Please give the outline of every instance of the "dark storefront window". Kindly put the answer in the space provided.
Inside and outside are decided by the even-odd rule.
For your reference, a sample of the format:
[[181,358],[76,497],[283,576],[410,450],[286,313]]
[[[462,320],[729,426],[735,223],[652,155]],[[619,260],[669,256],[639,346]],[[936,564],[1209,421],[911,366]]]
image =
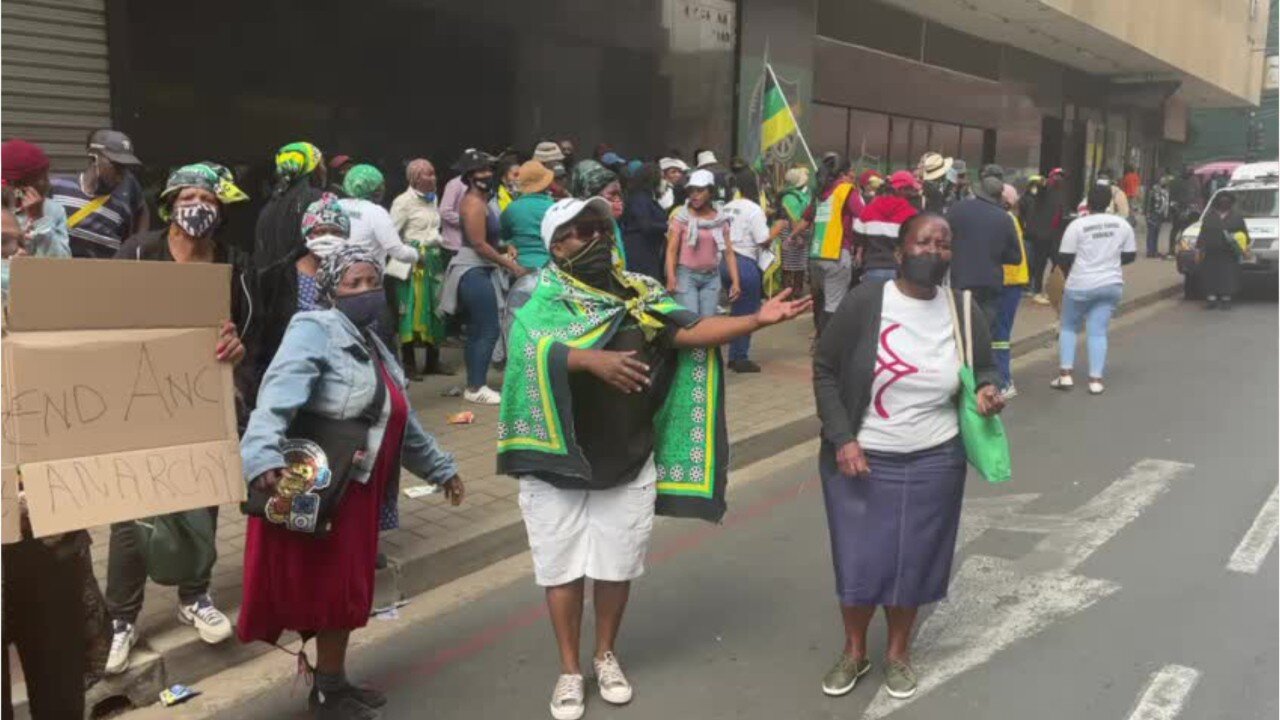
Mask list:
[[912,122],[911,139],[911,148],[907,158],[911,161],[909,164],[913,168],[918,162],[920,157],[927,152],[933,149],[929,136],[929,125],[928,121],[916,120]]
[[911,126],[912,121],[906,117],[891,116],[889,157],[891,168],[895,169],[911,168],[916,164],[910,160]]
[[846,108],[816,103],[814,103],[810,118],[808,140],[811,144],[811,149],[815,154],[815,159],[828,152],[838,152],[843,157],[847,155],[848,149],[846,144],[849,112]]
[[964,160],[976,176],[976,170],[981,166],[983,158],[983,148],[984,130],[976,128],[966,127],[962,129],[960,149],[958,157]]
[[931,129],[931,149],[946,157],[955,157],[959,154],[961,130],[959,126],[942,123],[933,123]]
[[851,109],[850,114],[848,147],[850,157],[854,159],[860,168],[871,168],[883,173],[888,168],[889,117],[883,114]]
[[403,161],[420,155],[434,159],[443,176],[462,148],[474,146],[494,151],[510,146],[528,154],[538,139],[571,137],[586,156],[598,142],[610,142],[624,157],[655,157],[675,146],[690,160],[695,147],[709,147],[725,158],[731,154],[736,43],[736,4],[731,0],[559,0],[535,3],[471,0],[467,3],[311,0],[305,6],[283,0],[224,4],[202,22],[193,22],[187,4],[156,0],[113,0],[109,5],[114,116],[118,125],[132,136],[150,174],[162,175],[167,167],[204,158],[254,166],[244,188],[258,199],[266,188],[272,154],[279,145],[301,139],[380,165],[394,188],[403,186]]

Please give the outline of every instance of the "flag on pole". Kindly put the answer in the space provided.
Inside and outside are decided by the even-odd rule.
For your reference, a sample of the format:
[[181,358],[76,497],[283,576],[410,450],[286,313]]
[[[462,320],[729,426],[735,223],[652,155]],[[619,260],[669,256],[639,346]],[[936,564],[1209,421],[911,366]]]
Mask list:
[[763,97],[762,126],[761,131],[762,151],[766,151],[798,129],[795,118],[779,85],[771,69],[766,64],[765,91]]

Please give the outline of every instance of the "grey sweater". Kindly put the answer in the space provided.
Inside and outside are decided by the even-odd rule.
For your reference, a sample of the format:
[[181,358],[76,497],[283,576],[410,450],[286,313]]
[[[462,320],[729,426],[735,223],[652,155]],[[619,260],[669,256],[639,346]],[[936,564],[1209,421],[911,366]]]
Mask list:
[[[814,355],[813,380],[822,438],[838,448],[856,439],[870,402],[877,355],[884,287],[884,282],[864,282],[846,296],[824,329]],[[975,301],[973,307],[973,369],[979,387],[998,384],[998,374],[992,359],[989,325]],[[961,294],[957,291],[955,295],[960,322],[964,323]]]

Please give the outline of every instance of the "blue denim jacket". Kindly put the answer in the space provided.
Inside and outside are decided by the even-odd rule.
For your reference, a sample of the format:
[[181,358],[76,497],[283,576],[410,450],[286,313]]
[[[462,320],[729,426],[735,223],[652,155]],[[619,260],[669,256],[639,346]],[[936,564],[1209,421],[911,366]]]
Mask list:
[[[280,447],[290,423],[300,408],[335,419],[349,419],[362,414],[374,397],[376,378],[368,344],[348,318],[339,311],[330,309],[295,313],[279,347],[262,380],[256,404],[241,442],[242,464],[247,483],[266,471],[285,466]],[[424,431],[410,407],[402,448],[402,465],[431,484],[444,483],[459,471],[453,455],[440,448],[435,439]],[[390,412],[389,396],[378,421],[370,430],[366,447],[370,450],[362,464],[355,469],[355,480],[367,483],[382,442]],[[407,384],[399,363],[376,337],[372,341],[392,379],[403,390]]]

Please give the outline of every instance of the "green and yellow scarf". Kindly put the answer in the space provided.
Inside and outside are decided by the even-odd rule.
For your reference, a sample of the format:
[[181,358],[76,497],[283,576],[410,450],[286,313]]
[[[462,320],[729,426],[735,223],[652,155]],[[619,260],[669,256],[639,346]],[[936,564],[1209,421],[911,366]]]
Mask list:
[[[570,349],[603,349],[625,322],[636,322],[650,341],[669,323],[688,328],[701,319],[675,302],[655,280],[638,274],[618,273],[620,281],[637,295],[629,300],[587,285],[552,265],[543,269],[530,301],[516,312],[511,332],[498,426],[498,473],[514,476],[532,475],[551,482],[590,479],[592,470],[575,439],[567,359]],[[719,521],[725,512],[728,454],[722,372],[718,349],[673,349],[675,366],[670,387],[655,418],[655,462],[657,470],[657,514]]]

